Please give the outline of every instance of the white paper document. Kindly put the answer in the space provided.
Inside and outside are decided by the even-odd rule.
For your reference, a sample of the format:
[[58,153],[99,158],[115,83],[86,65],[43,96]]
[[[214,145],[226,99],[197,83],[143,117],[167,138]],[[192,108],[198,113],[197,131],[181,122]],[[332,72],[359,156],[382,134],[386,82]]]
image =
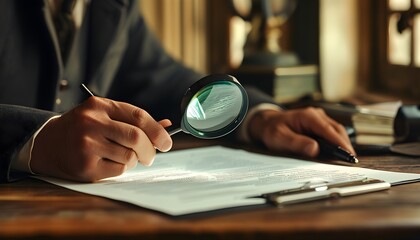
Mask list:
[[92,184],[69,182],[61,180],[46,178],[41,179],[63,187],[77,191],[131,203],[140,206],[175,216],[234,207],[257,205],[266,203],[264,198],[249,198],[261,194],[300,187],[309,182],[326,182],[330,183],[343,182],[362,179],[367,177],[384,180],[392,184],[397,184],[401,182],[420,180],[420,174],[399,173],[324,164],[282,157],[276,157],[252,153],[242,150],[232,149],[219,146],[209,147],[175,151],[157,154],[153,166],[147,167],[140,165],[120,176],[103,180]]

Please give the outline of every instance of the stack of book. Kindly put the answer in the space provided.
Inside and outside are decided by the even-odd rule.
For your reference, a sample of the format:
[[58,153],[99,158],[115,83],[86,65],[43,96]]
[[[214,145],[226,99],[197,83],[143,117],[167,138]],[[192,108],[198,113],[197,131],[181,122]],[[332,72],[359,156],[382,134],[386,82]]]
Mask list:
[[389,145],[394,143],[394,120],[396,116],[398,109],[402,104],[399,100],[396,102],[388,102],[375,104],[365,105],[360,105],[356,107],[357,112],[352,115],[352,121],[356,136],[355,139],[356,144],[363,145]]

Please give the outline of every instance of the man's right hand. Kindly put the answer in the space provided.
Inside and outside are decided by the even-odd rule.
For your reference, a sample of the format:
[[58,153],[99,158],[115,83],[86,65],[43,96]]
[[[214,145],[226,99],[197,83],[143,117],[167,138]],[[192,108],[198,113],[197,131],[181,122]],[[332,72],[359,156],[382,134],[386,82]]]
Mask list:
[[120,175],[126,170],[136,165],[138,160],[141,164],[148,166],[153,163],[157,149],[164,152],[169,151],[172,146],[172,140],[164,128],[172,124],[168,119],[157,122],[144,110],[129,104],[98,97],[91,97],[80,105],[58,118],[52,120],[40,131],[35,140],[31,160],[31,169],[38,174],[85,182],[94,182],[104,178]]

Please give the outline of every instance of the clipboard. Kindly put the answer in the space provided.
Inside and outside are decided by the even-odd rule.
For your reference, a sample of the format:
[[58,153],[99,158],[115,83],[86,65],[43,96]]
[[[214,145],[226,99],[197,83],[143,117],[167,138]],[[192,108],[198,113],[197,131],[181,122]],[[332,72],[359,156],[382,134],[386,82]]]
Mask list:
[[364,178],[364,179],[347,182],[335,183],[330,183],[326,182],[322,183],[313,183],[309,182],[304,184],[302,187],[274,192],[263,194],[257,197],[266,199],[268,203],[278,206],[300,203],[329,198],[335,198],[348,196],[361,194],[378,191],[386,190],[390,188],[391,184],[383,180],[368,178]]

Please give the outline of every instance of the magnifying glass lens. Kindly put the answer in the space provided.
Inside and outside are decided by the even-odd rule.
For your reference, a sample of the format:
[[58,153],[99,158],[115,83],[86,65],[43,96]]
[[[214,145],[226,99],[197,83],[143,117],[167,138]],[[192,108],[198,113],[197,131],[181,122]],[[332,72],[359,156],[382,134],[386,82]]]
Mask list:
[[204,132],[210,132],[222,129],[232,123],[240,115],[241,107],[243,104],[243,94],[237,85],[231,82],[225,81],[219,81],[206,86],[194,95],[187,107],[186,112],[186,121],[194,129]]
[[170,135],[180,132],[188,133],[196,137],[204,139],[211,139],[221,137],[228,134],[238,127],[245,117],[248,107],[248,97],[246,91],[241,85],[233,76],[221,74],[217,74],[207,76],[194,83],[186,92],[181,103],[181,112],[183,113],[180,124],[166,128]]

